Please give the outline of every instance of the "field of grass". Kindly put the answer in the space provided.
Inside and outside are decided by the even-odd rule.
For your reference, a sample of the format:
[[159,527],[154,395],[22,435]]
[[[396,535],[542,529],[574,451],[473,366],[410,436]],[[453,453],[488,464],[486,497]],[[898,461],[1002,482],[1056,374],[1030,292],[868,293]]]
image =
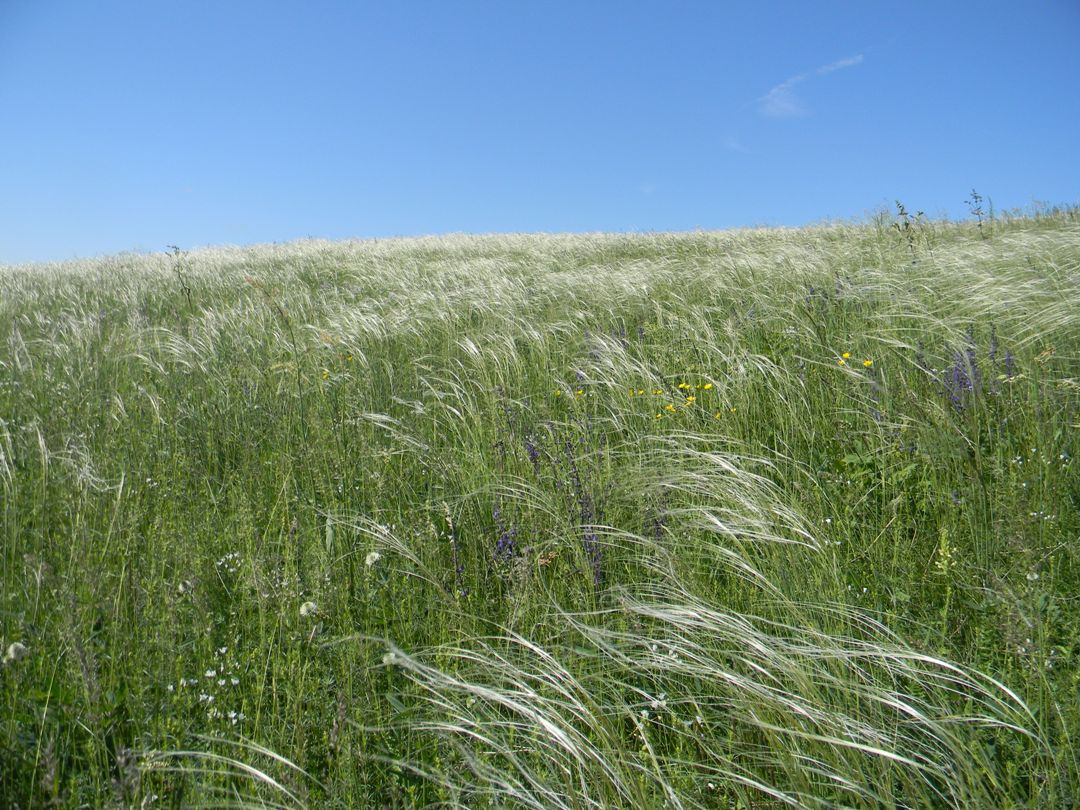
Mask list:
[[467,807],[471,808],[1068,807],[1080,800],[1080,359],[1080,214],[1074,209],[992,223],[866,224],[688,234],[454,237],[208,250],[0,269],[0,790],[3,807]]

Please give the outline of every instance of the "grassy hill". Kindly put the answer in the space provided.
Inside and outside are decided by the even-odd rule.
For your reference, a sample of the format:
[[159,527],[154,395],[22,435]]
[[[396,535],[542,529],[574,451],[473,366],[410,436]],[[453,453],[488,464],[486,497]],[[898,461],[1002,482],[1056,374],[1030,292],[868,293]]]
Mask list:
[[0,723],[0,793],[16,806],[605,807],[1066,807],[1080,800],[1080,611],[1080,213],[1069,210],[987,224],[892,223],[660,235],[500,236],[306,243],[0,268]]

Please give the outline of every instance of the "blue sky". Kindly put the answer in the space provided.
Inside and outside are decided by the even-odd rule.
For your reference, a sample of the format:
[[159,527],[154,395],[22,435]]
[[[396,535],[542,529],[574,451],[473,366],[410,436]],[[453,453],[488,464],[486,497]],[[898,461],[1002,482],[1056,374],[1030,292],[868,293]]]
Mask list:
[[0,263],[60,259],[126,251],[279,241],[311,236],[338,238],[465,232],[688,230],[860,218],[898,199],[931,215],[966,216],[963,200],[974,186],[1000,209],[1080,202],[1080,4],[1075,0],[1016,2],[655,2],[328,2],[0,0]]

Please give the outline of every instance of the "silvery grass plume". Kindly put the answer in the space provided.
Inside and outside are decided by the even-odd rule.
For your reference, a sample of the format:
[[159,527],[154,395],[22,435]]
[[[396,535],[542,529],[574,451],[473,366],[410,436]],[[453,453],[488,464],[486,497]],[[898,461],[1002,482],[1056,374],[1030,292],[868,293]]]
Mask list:
[[312,786],[325,787],[290,760],[253,741],[242,738],[230,739],[203,736],[196,738],[202,749],[144,751],[138,761],[140,776],[146,786],[144,793],[152,802],[157,796],[151,792],[156,775],[172,775],[184,779],[190,786],[185,792],[185,806],[205,808],[227,808],[235,810],[306,810],[309,806],[306,795]]
[[[939,657],[918,653],[869,616],[843,605],[795,600],[769,575],[797,563],[806,575],[820,575],[829,567],[815,539],[765,476],[743,467],[768,468],[764,460],[696,449],[690,436],[669,439],[660,452],[676,454],[682,473],[665,477],[662,485],[684,501],[660,539],[610,532],[606,542],[615,550],[644,557],[648,579],[610,591],[610,607],[573,613],[551,604],[546,621],[553,643],[541,644],[513,630],[411,654],[392,645],[382,663],[405,679],[420,702],[397,722],[366,732],[417,735],[439,750],[442,767],[389,756],[384,761],[438,785],[450,806],[593,807],[709,807],[766,803],[803,806],[996,806],[1006,798],[993,759],[979,740],[987,728],[1007,732],[1036,759],[1049,757],[1036,722],[1022,700],[1003,684]],[[757,612],[732,609],[706,580],[685,575],[708,557],[718,575],[726,570],[745,583]]]

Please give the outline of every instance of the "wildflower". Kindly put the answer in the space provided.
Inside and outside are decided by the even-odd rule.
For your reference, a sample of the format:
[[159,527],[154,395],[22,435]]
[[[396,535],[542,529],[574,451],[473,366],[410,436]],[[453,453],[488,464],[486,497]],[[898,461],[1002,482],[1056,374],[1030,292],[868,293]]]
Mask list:
[[8,647],[4,654],[2,661],[3,665],[14,663],[25,657],[29,652],[27,647],[23,644],[19,642],[13,642]]
[[691,387],[688,383],[684,382],[680,382],[678,386],[677,387],[681,390],[689,390]]
[[843,352],[841,356],[842,359],[847,360],[851,358],[851,353],[849,352]]
[[654,388],[652,391],[653,395],[658,396],[663,395],[663,390],[658,388]]
[[329,379],[330,375],[330,371],[329,370],[324,368],[322,371],[322,379],[325,380]]
[[676,406],[672,403],[669,403],[664,406],[664,409],[670,412],[674,412],[676,410]]
[[300,607],[299,612],[301,617],[306,618],[315,615],[318,609],[316,603],[312,601],[305,601]]
[[562,393],[563,393],[561,389],[555,389],[554,394],[557,397],[562,395]]
[[662,414],[661,412],[657,412],[654,418],[656,419],[660,419],[662,418]]
[[939,530],[939,544],[937,552],[937,557],[934,563],[935,568],[941,575],[947,575],[952,571],[956,564],[953,548],[950,543],[949,532],[947,527],[942,526]]
[[380,552],[376,551],[371,551],[366,555],[365,560],[365,567],[370,568],[374,566],[381,558]]
[[719,410],[715,412],[714,417],[714,418],[718,420],[722,418],[722,414]]
[[643,389],[638,389],[637,392],[637,396],[641,396],[645,395],[646,391]]
[[954,355],[954,363],[949,375],[942,383],[946,393],[956,410],[960,412],[964,410],[968,394],[975,394],[979,388],[981,375],[975,361],[974,353],[957,351]]
[[709,383],[704,384],[703,389],[704,390],[712,390],[714,386],[711,382]]
[[873,365],[873,360],[868,358],[863,360],[863,366],[866,368],[871,368]]
[[539,464],[540,458],[540,451],[535,442],[534,437],[530,435],[525,438],[525,447],[527,455],[533,467],[536,474],[540,475],[540,468]]
[[500,562],[505,562],[511,559],[514,553],[515,541],[517,532],[516,528],[507,526],[503,520],[500,507],[496,505],[493,511],[493,518],[499,531],[499,534],[495,549],[495,559]]
[[580,397],[584,395],[584,390],[582,389],[578,389],[574,392],[576,396]]
[[842,358],[837,361],[838,366],[844,366],[846,365],[846,361]]
[[696,401],[696,397],[695,395],[691,395],[686,398],[686,402],[688,406]]
[[1012,380],[1018,376],[1018,369],[1015,357],[1010,350],[1006,350],[1005,354],[1004,363],[1005,376],[1007,380]]

